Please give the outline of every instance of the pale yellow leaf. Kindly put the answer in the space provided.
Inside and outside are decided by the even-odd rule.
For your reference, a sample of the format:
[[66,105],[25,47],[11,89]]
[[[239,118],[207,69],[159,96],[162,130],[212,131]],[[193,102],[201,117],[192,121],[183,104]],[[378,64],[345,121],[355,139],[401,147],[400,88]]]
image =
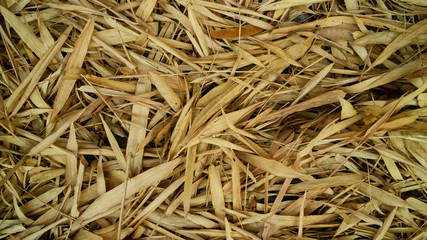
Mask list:
[[213,165],[212,164],[209,168],[209,178],[210,190],[212,197],[212,203],[215,213],[215,214],[218,218],[223,219],[225,218],[225,211],[224,213],[225,205],[223,191],[222,185],[221,182],[220,174],[217,168]]
[[309,180],[314,179],[309,175],[307,175],[298,171],[279,162],[275,160],[265,158],[260,156],[254,155],[248,153],[244,153],[238,152],[240,153],[236,153],[236,154],[239,158],[240,159],[249,163],[254,166],[263,170],[269,173],[279,177],[290,178],[297,178],[305,180]]
[[168,84],[166,80],[164,78],[157,74],[153,72],[149,72],[150,78],[153,84],[155,85],[157,90],[159,91],[162,96],[175,112],[179,111],[182,107],[182,103],[180,98],[173,90]]
[[354,116],[357,115],[357,111],[356,111],[351,103],[344,99],[340,98],[339,99],[341,106],[341,120],[349,118]]

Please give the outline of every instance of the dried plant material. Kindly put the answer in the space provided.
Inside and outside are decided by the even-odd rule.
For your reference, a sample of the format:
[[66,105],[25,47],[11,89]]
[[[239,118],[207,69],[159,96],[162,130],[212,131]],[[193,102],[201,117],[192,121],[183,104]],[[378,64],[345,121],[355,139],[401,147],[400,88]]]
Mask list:
[[[390,44],[395,38],[399,36],[399,32],[382,31],[381,32],[371,33],[365,35],[359,38],[354,41],[354,44],[360,46],[364,46],[372,44]],[[411,44],[425,44],[427,41],[427,34],[421,34],[417,37],[411,40]]]
[[185,181],[183,195],[183,199],[184,213],[188,213],[190,209],[191,197],[193,193],[193,181],[194,175],[195,165],[197,146],[193,146],[188,149],[188,150],[186,158],[185,167],[186,168],[185,175]]
[[174,111],[177,111],[183,106],[179,97],[168,84],[164,79],[164,78],[155,73],[151,72],[149,74],[152,82],[160,93],[165,99]]
[[408,208],[412,207],[402,199],[400,197],[393,195],[393,194],[366,183],[360,183],[359,186],[360,186],[359,191],[361,191],[364,195],[376,200],[384,204],[395,207],[404,207]]
[[[292,65],[301,67],[301,65],[296,61],[289,56],[288,55],[284,50],[277,46],[263,42],[264,41],[257,41],[260,45],[271,51],[281,58],[285,61]],[[256,40],[255,37],[254,40]]]
[[85,110],[81,110],[73,116],[70,116],[70,117],[66,119],[65,123],[54,132],[44,139],[39,143],[33,147],[32,147],[28,153],[29,156],[34,155],[39,153],[53,144],[69,127],[72,124],[85,112]]
[[0,238],[15,239],[345,239],[425,239],[427,164],[426,158],[427,70],[425,3],[415,0],[373,1],[351,0],[235,1],[191,0],[164,1],[146,0],[122,1],[52,1],[6,0],[0,5],[0,14],[4,21],[0,28],[0,212]]
[[213,38],[220,39],[230,39],[242,37],[252,36],[262,32],[264,29],[251,25],[245,25],[237,28],[219,30],[215,30],[210,32],[210,36]]
[[355,174],[347,174],[349,175],[336,176],[322,179],[310,180],[290,186],[288,190],[288,193],[297,193],[304,192],[304,191],[316,188],[327,188],[337,186],[343,186],[347,185],[347,186],[355,184],[360,182],[364,179],[363,176],[362,176]]
[[304,148],[298,153],[298,157],[301,158],[308,154],[316,144],[320,142],[322,140],[332,135],[337,133],[350,126],[361,119],[362,117],[361,115],[357,115],[353,117],[342,121],[337,123],[331,123],[330,125],[326,126],[320,131],[316,137],[311,140],[305,148]]
[[33,32],[29,26],[25,24],[14,14],[7,9],[2,6],[0,6],[0,11],[7,23],[13,27],[16,32],[21,38],[36,55],[40,58],[42,58],[44,54],[48,51],[48,49],[43,43]]
[[230,48],[234,50],[238,55],[242,55],[242,58],[246,60],[251,63],[255,64],[262,67],[265,67],[260,60],[253,56],[249,53],[241,48],[233,44],[230,44]]
[[355,116],[357,113],[357,111],[356,111],[351,103],[344,99],[340,98],[339,100],[341,105],[341,120],[349,118]]
[[246,153],[240,153],[236,155],[241,159],[267,172],[280,177],[284,177],[299,178],[305,180],[313,179],[309,176],[304,174],[297,171],[296,170],[286,166],[279,162],[258,156]]
[[394,179],[399,180],[403,180],[403,178],[398,168],[393,159],[387,156],[382,156],[382,160],[383,159],[388,170],[390,174]]
[[[127,184],[124,183],[107,192],[103,194],[92,203],[81,215],[78,219],[78,223],[92,219],[96,219],[106,211],[120,204],[122,194],[128,197],[134,194],[167,177],[180,162],[180,160],[179,159],[157,166],[136,176],[128,181]],[[78,225],[72,225],[76,227],[71,230],[75,230],[81,226],[80,224]]]
[[79,76],[80,68],[82,65],[88,49],[89,42],[90,42],[94,27],[94,23],[93,19],[90,19],[85,27],[82,32],[79,38],[76,42],[75,48],[69,59],[67,64],[64,70],[64,73],[58,89],[58,93],[56,98],[55,98],[51,120],[54,120],[64,106],[72,90],[76,80]]
[[224,218],[225,227],[226,233],[226,240],[233,240],[231,233],[232,233],[230,225],[227,218]]
[[76,137],[76,133],[75,129],[74,124],[70,124],[70,134],[69,138],[67,142],[67,149],[73,152],[76,155],[71,155],[71,154],[66,156],[66,170],[65,177],[67,182],[71,184],[74,180],[77,174],[77,168],[78,164],[77,157],[78,149],[78,145]]
[[340,90],[335,90],[310,99],[301,103],[297,104],[281,110],[277,111],[273,114],[271,114],[266,118],[270,120],[273,118],[278,117],[285,117],[291,114],[302,111],[312,108],[339,101],[339,99],[345,97],[345,92],[344,92]]
[[13,205],[16,210],[15,213],[17,217],[18,217],[20,221],[26,225],[31,225],[34,221],[31,219],[25,216],[21,209],[18,205],[18,203],[15,197],[13,199]]
[[359,8],[358,1],[356,0],[344,0],[344,1],[347,11],[351,11],[358,10]]
[[340,26],[344,24],[355,24],[355,20],[351,17],[339,16],[337,17],[332,17],[326,18],[319,20],[301,24],[280,28],[273,30],[273,34],[284,34],[290,32],[302,30],[321,28],[333,27]]
[[[291,106],[296,104],[297,102],[314,88],[329,72],[332,68],[333,67],[333,63],[320,71],[317,75],[310,79],[310,81],[302,88],[301,89],[298,96],[291,105]],[[341,103],[341,98],[340,101]]]
[[212,199],[212,203],[215,213],[215,214],[218,218],[223,219],[225,218],[225,214],[224,209],[225,209],[225,205],[222,186],[220,177],[218,169],[214,166],[213,165],[209,167],[209,182]]
[[105,132],[107,138],[116,157],[117,161],[122,169],[123,170],[125,171],[127,168],[128,164],[126,159],[114,135],[110,128],[103,118],[101,117],[102,122]]
[[205,37],[205,35],[199,23],[199,21],[196,14],[197,13],[193,6],[190,5],[188,9],[188,16],[194,30],[196,36],[200,45],[203,55],[201,56],[208,56],[209,54],[209,50]]
[[78,240],[91,239],[96,240],[100,240],[104,239],[102,237],[88,231],[83,229],[81,229],[74,235],[74,239]]
[[145,0],[140,3],[139,7],[136,12],[136,15],[142,19],[143,21],[147,21],[151,15],[151,14],[154,9],[156,5],[157,1],[153,0]]
[[417,96],[418,105],[423,108],[424,107],[426,107],[427,105],[427,93],[423,93]]
[[393,209],[389,215],[388,215],[383,224],[375,235],[373,239],[376,240],[383,239],[394,218],[397,210],[398,209],[397,207]]
[[157,209],[162,202],[165,201],[168,196],[177,190],[177,188],[181,186],[185,179],[186,178],[182,177],[167,187],[162,193],[158,195],[156,199],[149,204],[146,208],[138,214],[130,224],[131,225],[137,221],[141,222],[142,221],[151,213],[156,209]]
[[407,125],[409,125],[414,122],[416,121],[416,119],[420,116],[414,115],[412,116],[404,117],[391,121],[387,122],[382,125],[380,129],[385,130],[390,130],[402,128]]
[[85,75],[85,79],[89,81],[93,84],[109,88],[123,91],[133,93],[135,92],[137,85],[131,83],[119,81],[110,80],[108,79],[90,75]]
[[192,108],[191,108],[194,101],[193,97],[183,108],[179,118],[172,133],[171,132],[171,137],[170,142],[171,140],[170,152],[169,154],[172,158],[176,153],[180,146],[179,145],[182,141],[188,129],[189,124],[192,116]]
[[30,178],[29,182],[32,183],[40,183],[48,181],[58,177],[64,174],[65,174],[65,169],[53,169],[45,171],[44,171],[34,175]]
[[276,3],[265,4],[261,5],[259,10],[262,11],[268,11],[281,9],[295,7],[293,6],[305,5],[309,5],[315,3],[331,1],[329,0],[294,0],[290,2],[274,2]]
[[389,58],[391,54],[392,54],[397,50],[410,43],[411,39],[415,38],[419,35],[426,32],[427,30],[427,19],[423,19],[425,20],[419,22],[408,29],[403,33],[401,34],[388,45],[381,53],[373,63],[373,66],[379,65]]
[[[142,143],[143,140],[146,136],[148,122],[149,108],[135,103],[132,107],[132,123],[129,130],[129,134],[126,147],[126,155],[127,161],[130,165],[129,168],[132,175],[136,175],[140,173],[142,169],[143,154]],[[151,87],[150,82],[146,79],[139,79],[138,83],[135,90],[135,95],[140,95],[148,93],[151,91]],[[120,153],[117,154],[121,154],[121,149]]]
[[365,91],[394,81],[407,75],[419,70],[423,68],[422,64],[417,60],[415,60],[381,75],[378,75],[366,80],[348,87],[345,87],[342,89],[349,93],[355,93]]
[[56,54],[62,46],[66,40],[72,28],[68,28],[61,36],[58,40],[54,47],[47,52],[40,60],[33,70],[23,81],[13,93],[6,101],[5,108],[13,115],[17,113],[22,106],[33,91],[37,83],[41,78],[43,73],[51,62]]
[[423,6],[427,7],[427,3],[421,0],[401,0],[401,1],[406,3],[413,4],[421,6]]
[[412,197],[411,197],[407,199],[406,198],[406,202],[414,209],[416,209],[422,213],[422,214],[427,215],[427,211],[426,210],[427,204],[419,200]]

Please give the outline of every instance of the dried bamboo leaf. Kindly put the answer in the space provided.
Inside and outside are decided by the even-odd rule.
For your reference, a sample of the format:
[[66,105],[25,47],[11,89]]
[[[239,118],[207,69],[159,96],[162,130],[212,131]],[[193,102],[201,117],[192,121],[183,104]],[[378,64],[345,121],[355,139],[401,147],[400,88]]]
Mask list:
[[415,198],[411,197],[407,199],[406,198],[406,202],[414,209],[425,215],[427,215],[427,211],[426,210],[427,204]]
[[72,182],[75,176],[77,176],[77,160],[78,146],[74,124],[70,124],[70,135],[67,144],[67,149],[71,151],[77,155],[67,155],[66,160],[66,170],[65,174],[66,180],[69,184],[70,183]]
[[[129,169],[131,170],[132,175],[136,175],[140,173],[142,169],[143,149],[139,148],[142,146],[142,142],[146,136],[146,130],[148,123],[149,108],[135,103],[132,107],[132,123],[129,130],[129,134],[126,149],[126,155],[127,161],[130,165]],[[135,95],[138,95],[148,93],[151,91],[151,85],[147,79],[140,79],[136,87],[135,91]]]
[[[169,176],[176,166],[182,162],[178,159],[157,166],[150,169],[128,180],[127,184],[123,183],[102,195],[97,198],[93,203],[89,205],[87,209],[82,213],[78,219],[78,223],[87,221],[91,219],[97,219],[98,215],[120,204],[121,200],[122,193],[125,192],[126,199],[127,198],[138,192],[163,179]],[[76,222],[72,227],[72,232],[78,229],[82,226]]]
[[251,152],[251,151],[247,149],[236,144],[230,142],[226,140],[218,138],[204,138],[206,139],[202,139],[202,143],[205,143],[215,145],[221,147],[228,148],[237,151],[247,152]]
[[94,20],[90,19],[87,23],[80,36],[76,42],[73,53],[72,53],[64,70],[64,73],[54,102],[52,115],[51,118],[55,119],[56,117],[63,108],[71,92],[76,80],[76,75],[70,74],[77,69],[80,69],[86,56],[88,48],[92,35],[94,27]]
[[38,81],[42,76],[43,73],[51,62],[56,54],[62,46],[66,40],[72,28],[68,27],[60,37],[54,47],[47,51],[34,68],[32,72],[28,75],[13,93],[6,101],[6,105],[5,106],[8,111],[12,114],[10,115],[15,115],[19,110],[33,91]]
[[[302,88],[301,89],[297,98],[291,104],[291,106],[295,105],[298,101],[314,88],[329,72],[332,68],[334,64],[335,63],[332,63],[320,71],[317,75],[310,79],[310,81]],[[341,99],[339,99],[340,101],[341,103]]]
[[81,229],[74,235],[74,239],[78,240],[91,239],[96,240],[100,240],[104,239],[102,237],[83,229]]
[[348,175],[336,176],[326,178],[306,181],[292,185],[288,188],[288,193],[297,193],[302,192],[315,188],[327,188],[339,186],[347,186],[351,185],[356,184],[363,180],[364,178],[363,176],[356,174],[346,174]]
[[14,196],[13,198],[13,204],[16,216],[18,217],[20,221],[26,225],[31,225],[34,221],[27,217],[25,215],[21,209],[18,205],[18,202]]
[[413,4],[427,7],[427,3],[423,2],[425,1],[419,0],[401,0],[401,1],[411,4]]
[[408,45],[411,41],[411,39],[418,37],[421,34],[426,32],[427,30],[427,20],[425,19],[415,24],[409,28],[403,33],[402,33],[387,46],[383,51],[377,58],[372,65],[372,66],[376,66],[383,63],[386,59],[387,59],[396,51],[404,46]]
[[298,153],[298,157],[301,158],[309,153],[315,145],[316,144],[321,140],[330,136],[348,127],[358,121],[362,119],[362,115],[357,115],[349,119],[347,119],[335,124],[333,123],[321,130],[317,136],[311,140],[307,146],[302,150]]
[[45,182],[58,177],[65,174],[65,169],[61,168],[59,169],[53,169],[41,172],[32,176],[29,181],[31,183],[40,183]]
[[353,105],[346,100],[341,98],[339,99],[341,106],[341,120],[349,118],[354,116],[357,115],[357,111],[354,109]]
[[53,144],[69,127],[69,126],[82,116],[86,111],[86,109],[84,109],[75,114],[75,115],[71,116],[67,119],[66,120],[64,124],[59,127],[56,131],[51,134],[29,150],[28,155],[34,155],[39,153]]
[[164,78],[157,74],[153,72],[150,72],[149,74],[152,82],[156,87],[160,93],[165,99],[171,107],[176,112],[180,110],[182,106],[182,103],[180,98],[167,83]]
[[140,4],[138,9],[135,14],[143,20],[146,21],[148,20],[156,5],[157,1],[153,0],[143,0]]
[[393,220],[398,208],[397,207],[393,209],[389,215],[388,215],[383,224],[375,235],[373,239],[376,240],[383,239],[385,235]]
[[152,212],[164,201],[165,201],[168,196],[174,192],[178,188],[181,186],[185,179],[185,177],[181,177],[181,178],[175,181],[165,189],[164,189],[162,193],[157,196],[154,201],[153,201],[142,211],[138,214],[130,224],[133,225],[136,221],[140,221],[143,220]]
[[248,24],[250,25],[239,26],[241,27],[228,29],[215,30],[210,32],[210,36],[213,38],[222,39],[231,39],[235,38],[244,37],[255,35],[262,32],[264,29],[255,26]]
[[190,202],[192,194],[192,189],[194,174],[194,167],[196,159],[196,156],[197,146],[191,146],[188,150],[186,160],[185,169],[186,167],[185,176],[185,182],[184,186],[183,199],[184,211],[187,215],[190,209]]
[[188,11],[188,16],[194,30],[196,37],[197,35],[198,43],[199,43],[203,53],[202,57],[203,56],[208,56],[209,54],[209,49],[208,45],[206,41],[206,36],[201,27],[199,21],[197,17],[197,13],[194,7],[193,6],[189,6]]
[[255,166],[256,167],[276,176],[283,177],[288,178],[286,177],[295,178],[299,178],[303,180],[310,180],[313,178],[309,175],[307,175],[296,170],[292,168],[288,167],[281,163],[277,161],[254,155],[247,153],[239,153],[241,152],[235,154],[241,159]]
[[260,6],[259,11],[268,11],[281,9],[295,7],[295,6],[312,4],[322,2],[326,2],[331,0],[294,0],[290,2],[287,2],[289,1],[275,3],[273,4],[264,4]]
[[115,155],[118,162],[123,171],[126,171],[128,163],[116,139],[116,138],[108,125],[105,121],[101,115],[101,119],[106,135],[109,142]]
[[402,199],[400,197],[396,196],[393,194],[384,190],[371,185],[372,184],[364,183],[359,183],[359,191],[363,193],[364,195],[368,197],[376,200],[384,204],[395,207],[402,207],[411,208],[411,206]]
[[10,26],[11,25],[21,38],[36,55],[40,58],[41,58],[47,53],[48,49],[43,43],[33,32],[29,26],[24,23],[14,14],[7,9],[2,6],[0,6],[0,11],[4,18],[7,22]]
[[218,218],[223,219],[225,218],[225,214],[224,209],[225,209],[225,205],[222,186],[219,172],[217,168],[213,165],[212,164],[209,168],[209,179],[210,189],[212,197],[212,203],[215,213]]

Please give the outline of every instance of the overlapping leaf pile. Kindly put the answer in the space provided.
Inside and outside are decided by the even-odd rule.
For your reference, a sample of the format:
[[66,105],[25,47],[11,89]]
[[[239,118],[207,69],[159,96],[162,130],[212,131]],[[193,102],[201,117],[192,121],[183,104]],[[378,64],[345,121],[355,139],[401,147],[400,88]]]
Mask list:
[[427,195],[427,69],[427,3],[422,0],[291,0],[285,1],[167,0],[95,0],[45,1],[1,0],[0,103],[0,196],[0,238],[23,239],[324,239],[426,239]]

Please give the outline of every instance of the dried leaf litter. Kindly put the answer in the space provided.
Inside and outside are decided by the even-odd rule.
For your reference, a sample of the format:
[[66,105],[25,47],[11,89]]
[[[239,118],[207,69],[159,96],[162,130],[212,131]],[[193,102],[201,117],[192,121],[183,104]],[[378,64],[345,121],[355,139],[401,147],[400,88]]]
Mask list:
[[427,239],[427,234],[427,70],[427,3],[422,0],[292,0],[284,1],[120,0],[27,1],[23,0],[1,0],[0,43],[0,152],[0,238],[15,239],[384,239]]

